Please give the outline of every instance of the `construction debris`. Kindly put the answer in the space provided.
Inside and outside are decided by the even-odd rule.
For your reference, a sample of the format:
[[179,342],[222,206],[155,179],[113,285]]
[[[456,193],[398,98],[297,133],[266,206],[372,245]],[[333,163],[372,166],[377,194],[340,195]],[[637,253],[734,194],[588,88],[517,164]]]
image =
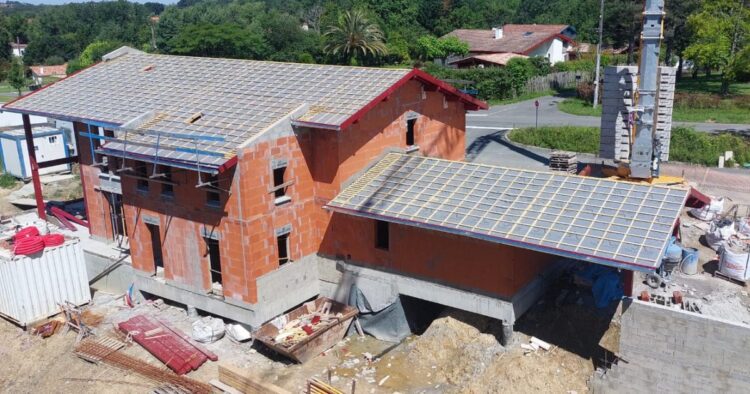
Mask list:
[[[124,354],[118,350],[125,344],[112,338],[90,338],[80,342],[75,349],[75,354],[88,361],[96,363],[102,362],[121,369],[134,372],[160,385],[160,392],[180,392],[196,394],[208,394],[212,392],[211,387],[208,385],[189,378],[183,377],[149,364],[143,360]],[[172,390],[166,390],[164,385],[168,385]]]
[[200,366],[208,360],[217,361],[219,357],[194,341],[185,334],[163,322],[146,315],[139,315],[118,324],[118,328],[142,346],[176,373],[181,375],[193,370],[197,370]]
[[358,313],[357,308],[343,304],[324,297],[304,304],[298,308],[267,323],[255,332],[255,337],[267,346],[281,354],[300,362],[304,362],[320,354],[331,347],[337,342],[343,339],[353,319]]
[[550,156],[550,161],[549,166],[551,171],[565,172],[570,174],[574,174],[577,172],[578,162],[576,153],[572,152],[562,151],[553,151]]
[[77,333],[78,333],[76,340],[78,342],[87,337],[93,334],[92,330],[85,322],[83,315],[83,310],[68,302],[59,305],[65,319],[66,332],[71,329]]

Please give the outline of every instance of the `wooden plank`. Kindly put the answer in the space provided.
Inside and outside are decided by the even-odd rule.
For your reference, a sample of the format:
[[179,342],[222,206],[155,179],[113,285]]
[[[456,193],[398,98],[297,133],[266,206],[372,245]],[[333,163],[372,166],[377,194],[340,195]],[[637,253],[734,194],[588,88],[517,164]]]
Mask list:
[[263,377],[257,376],[254,372],[227,364],[221,364],[218,366],[219,372],[219,378],[220,382],[229,385],[243,393],[248,394],[260,394],[264,393],[277,394],[291,394],[290,392],[282,388],[271,383],[265,382]]

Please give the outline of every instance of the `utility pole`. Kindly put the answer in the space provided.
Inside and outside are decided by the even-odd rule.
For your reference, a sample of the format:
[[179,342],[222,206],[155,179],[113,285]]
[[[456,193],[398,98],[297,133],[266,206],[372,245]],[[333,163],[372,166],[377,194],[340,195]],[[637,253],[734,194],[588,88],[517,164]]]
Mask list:
[[601,46],[603,38],[603,22],[604,4],[604,0],[601,0],[600,5],[599,28],[599,35],[596,52],[596,57],[595,80],[594,85],[595,89],[594,91],[593,108],[597,108],[598,104],[599,95],[600,75],[601,51]]

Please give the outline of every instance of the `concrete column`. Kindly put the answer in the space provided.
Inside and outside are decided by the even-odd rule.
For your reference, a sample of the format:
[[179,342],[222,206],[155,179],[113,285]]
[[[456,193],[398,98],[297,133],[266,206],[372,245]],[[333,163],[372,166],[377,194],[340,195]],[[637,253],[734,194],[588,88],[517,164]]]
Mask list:
[[506,321],[502,321],[502,333],[501,342],[502,346],[507,346],[512,343],[514,330],[513,329],[514,325]]

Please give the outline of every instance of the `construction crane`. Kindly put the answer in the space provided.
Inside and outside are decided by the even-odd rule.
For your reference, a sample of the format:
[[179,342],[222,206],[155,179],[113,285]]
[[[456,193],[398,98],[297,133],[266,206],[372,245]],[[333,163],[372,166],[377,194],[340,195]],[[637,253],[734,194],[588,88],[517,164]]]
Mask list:
[[633,101],[634,106],[629,109],[631,116],[635,121],[629,162],[629,177],[637,179],[651,179],[659,176],[659,165],[661,153],[661,145],[656,136],[656,107],[658,91],[658,74],[660,45],[663,38],[664,8],[664,0],[646,0],[643,15],[643,27],[641,36],[640,59],[637,87],[634,92]]

